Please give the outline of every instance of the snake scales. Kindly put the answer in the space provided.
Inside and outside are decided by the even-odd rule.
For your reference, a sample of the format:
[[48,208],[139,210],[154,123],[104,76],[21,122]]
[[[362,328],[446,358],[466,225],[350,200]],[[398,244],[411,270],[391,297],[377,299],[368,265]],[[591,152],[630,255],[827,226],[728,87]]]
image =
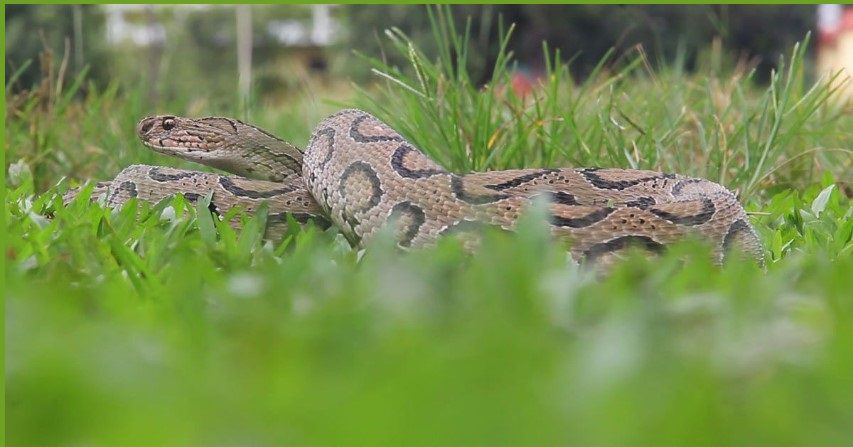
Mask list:
[[763,264],[762,246],[737,198],[725,188],[707,180],[643,170],[585,168],[577,169],[528,169],[459,174],[450,173],[423,154],[389,126],[364,111],[346,109],[325,119],[316,126],[305,152],[259,128],[227,117],[190,119],[173,116],[155,116],[142,119],[136,128],[141,141],[155,151],[226,170],[238,176],[221,175],[157,166],[136,165],[126,168],[113,181],[98,184],[100,190],[108,190],[108,204],[115,207],[134,197],[154,203],[178,192],[192,200],[212,192],[212,206],[221,211],[237,206],[251,212],[263,201],[269,202],[271,232],[282,231],[287,213],[300,221],[311,219],[322,225],[335,224],[354,245],[365,245],[392,221],[398,244],[403,247],[423,246],[448,233],[467,234],[486,224],[510,230],[535,197],[546,198],[552,234],[570,240],[573,258],[606,263],[628,246],[638,246],[657,253],[668,245],[693,234],[709,242],[719,263],[733,247]]

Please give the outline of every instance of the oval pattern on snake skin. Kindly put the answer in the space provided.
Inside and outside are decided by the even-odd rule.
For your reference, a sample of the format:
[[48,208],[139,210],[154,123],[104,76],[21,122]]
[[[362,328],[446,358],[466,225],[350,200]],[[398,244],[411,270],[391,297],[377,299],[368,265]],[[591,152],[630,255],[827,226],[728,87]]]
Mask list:
[[192,192],[185,192],[181,194],[183,195],[185,199],[194,204],[202,197],[200,194]]
[[673,196],[677,197],[681,195],[684,188],[689,185],[698,184],[704,181],[700,179],[689,178],[691,179],[685,179],[678,182],[673,186],[671,192]]
[[[395,134],[389,135],[381,134],[374,135],[366,134],[361,131],[361,127],[364,122],[372,118],[375,119],[371,115],[361,112],[352,122],[349,133],[351,138],[358,143],[369,143],[395,141],[401,142],[405,140],[400,136]],[[379,126],[383,128],[388,126]]]
[[362,161],[357,161],[348,166],[341,175],[338,189],[344,204],[345,209],[341,210],[344,218],[354,230],[358,223],[355,215],[369,211],[380,203],[383,193],[378,175],[369,163]]
[[504,191],[504,190],[517,187],[547,175],[559,171],[555,169],[545,169],[540,171],[515,177],[505,182],[496,184],[484,185],[484,187],[497,191]]
[[[724,262],[731,255],[734,243],[740,242],[746,246],[752,237],[754,237],[751,226],[743,219],[737,219],[729,227],[724,237],[722,245],[723,258]],[[741,241],[738,240],[743,237],[747,239]]]
[[137,197],[138,195],[137,189],[135,183],[131,181],[123,181],[119,186],[119,191],[126,191],[130,197]]
[[601,189],[616,190],[622,190],[646,182],[659,179],[675,179],[675,174],[662,174],[627,180],[612,180],[606,179],[598,175],[597,172],[602,170],[599,168],[587,168],[576,171],[585,177],[588,182],[597,188]]
[[627,202],[624,204],[627,206],[643,209],[646,209],[651,206],[658,204],[655,199],[651,197],[639,197],[635,199]]
[[167,174],[156,168],[153,168],[148,171],[148,177],[155,181],[160,182],[169,182],[181,180],[195,176],[197,173],[189,171],[187,172],[180,172],[173,174]]
[[443,228],[439,232],[440,235],[444,236],[457,234],[474,233],[481,231],[485,225],[483,222],[470,220],[463,220],[457,221]]
[[298,224],[306,224],[310,221],[313,221],[320,229],[324,230],[330,227],[331,223],[327,220],[317,215],[313,214],[297,212],[286,212],[282,213],[272,213],[268,215],[268,221],[278,223],[287,223],[287,216],[291,216]]
[[116,186],[111,186],[107,191],[107,202],[113,206],[123,203],[132,198],[138,197],[137,187],[134,181],[126,180],[121,182]]
[[535,193],[529,196],[529,200],[532,202],[537,201],[541,201],[547,203],[570,206],[577,206],[581,205],[577,200],[574,195],[560,191],[555,192],[547,191],[539,193]]
[[586,215],[580,217],[572,218],[556,215],[552,215],[550,220],[551,224],[559,227],[580,228],[587,227],[603,220],[613,213],[617,209],[610,207],[603,207],[593,211]]
[[562,191],[558,191],[548,194],[550,195],[549,199],[555,203],[563,205],[579,205],[579,203],[574,195]]
[[318,164],[322,169],[326,167],[333,154],[333,150],[335,142],[335,137],[336,133],[334,129],[328,127],[317,130],[313,135],[310,144],[312,148],[316,148],[316,150],[321,152],[322,156]]
[[505,194],[480,195],[470,194],[465,190],[464,179],[457,175],[451,174],[451,189],[456,198],[466,203],[473,205],[482,205],[496,202],[508,198],[509,196]]
[[390,212],[388,221],[397,225],[398,234],[397,237],[398,244],[403,247],[410,247],[413,240],[417,235],[421,227],[425,222],[426,218],[424,210],[408,201],[403,201],[395,205]]
[[[708,198],[701,198],[702,208],[697,214],[689,215],[679,215],[655,208],[648,208],[648,211],[658,216],[675,224],[689,226],[693,226],[703,224],[709,221],[717,210],[712,200]],[[686,204],[689,202],[676,202],[679,203]]]
[[236,196],[257,199],[270,198],[296,190],[292,187],[287,187],[265,191],[248,189],[237,186],[231,178],[226,176],[219,176],[219,184],[226,190]]
[[407,166],[406,156],[409,154],[417,154],[417,151],[411,146],[407,144],[402,144],[396,149],[391,158],[391,166],[397,174],[404,178],[412,179],[425,178],[440,174],[446,174],[447,172],[441,169],[428,168],[412,167]]
[[641,235],[626,235],[603,242],[594,244],[587,249],[583,254],[586,261],[594,262],[602,256],[630,247],[636,247],[643,248],[654,253],[661,253],[666,247],[650,237]]

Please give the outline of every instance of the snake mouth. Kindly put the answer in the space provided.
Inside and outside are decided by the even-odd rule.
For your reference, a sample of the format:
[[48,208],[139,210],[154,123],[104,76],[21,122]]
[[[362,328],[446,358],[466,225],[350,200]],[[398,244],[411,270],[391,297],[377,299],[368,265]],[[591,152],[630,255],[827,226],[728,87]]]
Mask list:
[[150,140],[142,140],[142,143],[156,152],[164,153],[168,153],[170,154],[178,151],[179,148],[175,147],[164,145],[162,139],[158,142],[154,142]]
[[180,146],[174,146],[166,144],[164,140],[155,141],[147,140],[143,140],[142,143],[153,151],[164,155],[175,156],[181,158],[185,158],[187,153],[193,152],[193,150]]

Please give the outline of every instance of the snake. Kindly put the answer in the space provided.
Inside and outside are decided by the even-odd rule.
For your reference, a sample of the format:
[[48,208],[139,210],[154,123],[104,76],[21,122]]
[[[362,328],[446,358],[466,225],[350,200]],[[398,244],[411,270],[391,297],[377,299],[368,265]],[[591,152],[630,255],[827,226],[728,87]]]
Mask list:
[[221,117],[188,118],[172,115],[147,116],[138,122],[136,131],[142,143],[153,151],[227,171],[231,175],[138,164],[124,169],[113,180],[96,184],[96,192],[106,192],[108,206],[119,206],[134,197],[153,203],[179,193],[192,202],[209,195],[211,210],[220,214],[236,207],[252,213],[264,202],[269,207],[268,234],[286,232],[288,215],[300,223],[312,221],[323,228],[335,226],[353,246],[364,247],[384,232],[390,233],[400,248],[428,247],[444,236],[459,237],[467,247],[476,247],[484,226],[515,231],[520,217],[538,203],[543,203],[550,233],[558,239],[568,241],[570,255],[577,261],[607,264],[634,247],[658,254],[674,243],[692,237],[709,244],[714,262],[722,263],[735,251],[763,265],[763,247],[736,195],[720,184],[704,179],[646,170],[611,168],[530,168],[457,174],[444,169],[387,124],[367,112],[350,108],[333,114],[317,123],[304,150],[262,129],[236,119]]

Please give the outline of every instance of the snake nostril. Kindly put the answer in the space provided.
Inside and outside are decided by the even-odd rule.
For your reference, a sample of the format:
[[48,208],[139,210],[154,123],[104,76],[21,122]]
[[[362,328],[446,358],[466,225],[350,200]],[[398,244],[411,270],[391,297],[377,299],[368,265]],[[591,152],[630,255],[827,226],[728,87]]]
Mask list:
[[142,121],[139,128],[140,129],[140,133],[144,134],[150,131],[154,124],[154,119],[149,118]]

